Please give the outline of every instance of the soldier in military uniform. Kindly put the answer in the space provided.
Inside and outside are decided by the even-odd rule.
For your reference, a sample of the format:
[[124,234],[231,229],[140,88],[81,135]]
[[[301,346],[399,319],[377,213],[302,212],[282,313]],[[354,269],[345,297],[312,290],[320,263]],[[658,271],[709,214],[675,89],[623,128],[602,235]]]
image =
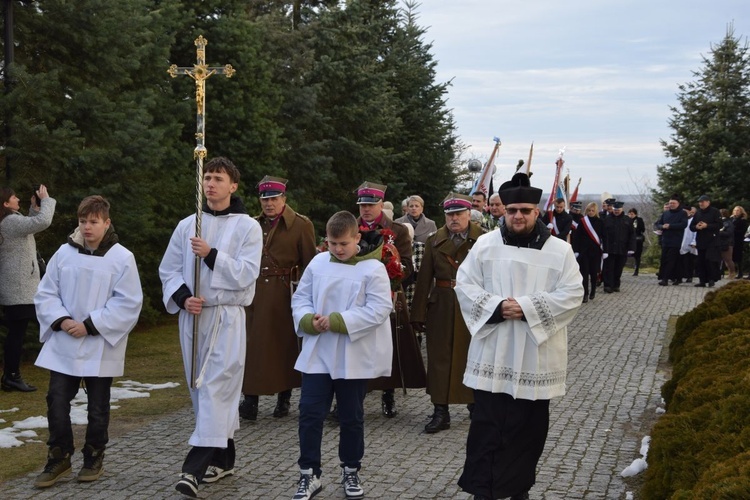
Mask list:
[[425,254],[418,280],[412,308],[412,324],[417,331],[426,331],[428,364],[427,377],[427,391],[434,406],[434,412],[431,420],[425,427],[425,433],[435,433],[450,427],[449,404],[473,404],[473,391],[462,384],[471,337],[460,311],[453,288],[458,268],[477,239],[484,231],[480,226],[470,223],[471,197],[451,193],[442,201],[447,223],[426,241]]
[[263,248],[261,260],[260,275],[257,281],[254,302],[246,308],[247,324],[247,343],[245,372],[242,391],[245,397],[240,406],[240,414],[244,419],[253,420],[257,419],[259,395],[278,395],[273,417],[283,417],[289,414],[291,390],[301,385],[300,373],[293,369],[299,352],[298,339],[292,316],[291,305],[292,288],[298,280],[306,266],[317,253],[313,223],[308,218],[297,213],[286,204],[286,179],[267,176],[258,185],[262,214],[257,217],[263,232]]
[[[393,339],[393,355],[391,376],[373,379],[367,387],[371,390],[383,390],[381,405],[383,415],[390,418],[396,415],[394,396],[395,388],[421,388],[426,386],[426,376],[418,342],[409,322],[408,310],[402,286],[399,282],[394,288],[394,313],[390,314]],[[405,226],[390,219],[383,211],[383,202],[387,186],[365,181],[356,190],[360,215],[358,222],[363,238],[366,238],[366,232],[389,230],[395,235],[395,246],[398,251],[403,270],[401,281],[408,279],[413,272],[412,243],[408,231]]]

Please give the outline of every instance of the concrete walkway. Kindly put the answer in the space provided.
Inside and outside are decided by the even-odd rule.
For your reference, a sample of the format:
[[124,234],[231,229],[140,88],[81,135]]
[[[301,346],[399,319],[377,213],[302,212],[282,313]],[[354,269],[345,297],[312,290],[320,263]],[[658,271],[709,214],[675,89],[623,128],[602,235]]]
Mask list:
[[[604,294],[600,287],[596,299],[583,305],[569,330],[569,358],[568,395],[552,402],[550,431],[535,485],[531,491],[531,499],[625,499],[628,488],[619,474],[639,455],[643,418],[653,415],[661,401],[660,390],[666,376],[657,369],[660,355],[667,347],[664,340],[668,318],[694,308],[711,289],[688,285],[660,287],[654,275],[626,276],[620,293]],[[409,390],[408,394],[397,393],[398,417],[389,420],[381,416],[379,392],[370,394],[366,400],[366,452],[360,477],[369,499],[467,499],[470,495],[460,492],[456,484],[462,469],[469,422],[467,409],[458,405],[452,407],[452,429],[428,436],[422,432],[432,408],[429,399],[422,390]],[[194,420],[189,409],[155,421],[144,422],[143,428],[111,441],[106,453],[104,476],[94,483],[61,482],[46,490],[36,490],[31,485],[38,472],[0,486],[2,499],[50,498],[123,499],[181,499],[174,489]],[[298,446],[295,404],[300,393],[294,390],[292,416],[279,420],[271,416],[276,397],[262,397],[257,422],[244,422],[236,436],[237,462],[236,473],[213,485],[201,485],[199,499],[291,499],[296,490]],[[323,439],[323,489],[316,499],[345,499],[340,485],[337,453],[338,431],[334,423],[327,422]],[[74,474],[81,466],[81,455],[77,452],[73,464]]]

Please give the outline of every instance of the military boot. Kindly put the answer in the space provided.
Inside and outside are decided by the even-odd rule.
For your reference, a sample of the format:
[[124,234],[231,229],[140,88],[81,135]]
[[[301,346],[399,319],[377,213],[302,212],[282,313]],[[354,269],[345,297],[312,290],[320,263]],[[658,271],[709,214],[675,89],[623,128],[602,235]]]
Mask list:
[[433,406],[435,409],[430,422],[425,427],[425,433],[436,433],[442,430],[450,429],[450,419],[449,406],[447,405],[437,404]]
[[285,417],[289,415],[290,407],[291,390],[289,390],[278,393],[277,399],[277,403],[273,412],[273,417],[279,418],[281,417]]

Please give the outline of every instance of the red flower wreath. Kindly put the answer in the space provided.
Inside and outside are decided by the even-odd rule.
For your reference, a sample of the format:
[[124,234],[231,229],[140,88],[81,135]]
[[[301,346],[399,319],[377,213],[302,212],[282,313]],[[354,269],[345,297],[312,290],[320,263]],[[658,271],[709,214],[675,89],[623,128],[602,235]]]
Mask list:
[[404,270],[401,262],[399,253],[395,245],[395,235],[390,229],[381,229],[380,232],[383,238],[383,245],[381,257],[381,262],[385,265],[388,276],[390,280],[391,290],[397,291],[404,276]]

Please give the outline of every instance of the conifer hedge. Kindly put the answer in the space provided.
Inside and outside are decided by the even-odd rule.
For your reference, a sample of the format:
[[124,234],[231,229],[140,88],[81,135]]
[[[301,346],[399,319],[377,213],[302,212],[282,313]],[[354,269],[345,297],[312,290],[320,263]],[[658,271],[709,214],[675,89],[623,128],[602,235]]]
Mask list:
[[643,491],[643,498],[673,499],[718,498],[750,498],[750,282],[738,280],[706,295],[704,302],[678,319],[675,335],[670,345],[670,359],[673,364],[672,379],[661,389],[668,411],[657,422],[653,430]]

